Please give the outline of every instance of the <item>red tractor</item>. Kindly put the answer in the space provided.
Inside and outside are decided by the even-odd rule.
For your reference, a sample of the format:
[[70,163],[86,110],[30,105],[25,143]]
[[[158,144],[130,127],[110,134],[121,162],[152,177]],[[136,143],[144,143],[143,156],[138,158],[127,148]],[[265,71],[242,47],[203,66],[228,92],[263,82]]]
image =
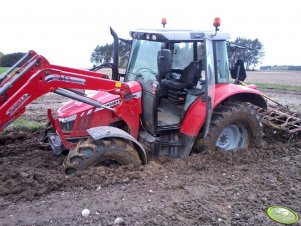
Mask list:
[[[116,161],[122,164],[131,164],[136,165],[145,164],[150,160],[162,155],[174,158],[185,158],[193,152],[202,152],[219,148],[228,151],[260,145],[261,133],[259,118],[256,111],[246,102],[266,110],[267,104],[259,91],[245,86],[229,83],[229,68],[227,50],[228,34],[217,32],[162,30],[139,30],[130,32],[132,47],[127,68],[124,75],[118,72],[118,38],[115,32],[111,30],[114,40],[114,59],[112,65],[112,80],[105,75],[95,72],[52,65],[43,57],[31,51],[10,69],[0,77],[0,130],[4,129],[8,124],[20,116],[25,110],[26,105],[45,93],[52,92],[74,100],[59,109],[54,115],[50,109],[48,113],[51,126],[47,129],[47,137],[54,153],[58,155],[67,150],[69,154],[64,164],[66,173],[70,174],[105,161]],[[231,74],[237,79],[243,79],[245,75],[243,65],[237,64]]]

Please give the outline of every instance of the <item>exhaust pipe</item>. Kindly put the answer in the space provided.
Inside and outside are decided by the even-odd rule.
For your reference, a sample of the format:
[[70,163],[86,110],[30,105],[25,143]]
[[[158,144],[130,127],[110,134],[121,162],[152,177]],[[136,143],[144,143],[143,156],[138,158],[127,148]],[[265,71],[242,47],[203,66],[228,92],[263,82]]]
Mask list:
[[118,55],[119,51],[118,52],[119,44],[119,39],[117,34],[110,26],[110,30],[111,34],[112,35],[114,40],[113,45],[113,61],[112,66],[113,64],[112,71],[112,79],[118,81],[120,80],[118,65],[119,67],[119,59]]

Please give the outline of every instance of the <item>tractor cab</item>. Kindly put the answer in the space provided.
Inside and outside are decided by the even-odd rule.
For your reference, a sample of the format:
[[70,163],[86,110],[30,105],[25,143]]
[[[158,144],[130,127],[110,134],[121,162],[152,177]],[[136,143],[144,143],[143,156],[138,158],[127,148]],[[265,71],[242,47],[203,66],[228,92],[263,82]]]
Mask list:
[[206,121],[209,122],[211,117],[216,83],[229,83],[229,71],[226,40],[229,35],[222,33],[215,33],[189,30],[181,31],[167,30],[143,30],[133,31],[130,33],[133,39],[131,53],[125,78],[125,81],[138,81],[142,87],[142,105],[143,110],[142,121],[145,128],[151,135],[156,136],[171,130],[179,131],[182,123],[191,105],[198,99],[206,103]]

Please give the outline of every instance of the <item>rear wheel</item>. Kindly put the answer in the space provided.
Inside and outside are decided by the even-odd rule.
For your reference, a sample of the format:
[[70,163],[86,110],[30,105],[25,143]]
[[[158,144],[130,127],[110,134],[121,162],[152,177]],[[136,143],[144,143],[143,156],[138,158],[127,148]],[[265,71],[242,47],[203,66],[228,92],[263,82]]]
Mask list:
[[90,138],[78,144],[76,148],[70,151],[68,156],[64,163],[65,173],[69,175],[75,173],[79,170],[85,169],[91,166],[94,166],[105,162],[112,161],[117,162],[123,165],[131,164],[135,166],[138,166],[142,164],[142,162],[137,151],[135,149],[131,142],[118,138],[112,138],[102,139],[95,141]]
[[203,139],[197,142],[197,149],[200,151],[216,150],[218,148],[227,151],[242,149],[250,147],[255,147],[260,146],[261,142],[261,132],[259,119],[257,115],[256,111],[246,104],[233,102],[226,102],[215,109],[213,113],[208,133],[205,139]]
[[231,150],[239,148],[245,148],[248,143],[248,132],[246,126],[239,123],[234,123],[229,126],[225,128],[224,129],[219,136],[216,142],[216,146],[222,149],[227,150]]

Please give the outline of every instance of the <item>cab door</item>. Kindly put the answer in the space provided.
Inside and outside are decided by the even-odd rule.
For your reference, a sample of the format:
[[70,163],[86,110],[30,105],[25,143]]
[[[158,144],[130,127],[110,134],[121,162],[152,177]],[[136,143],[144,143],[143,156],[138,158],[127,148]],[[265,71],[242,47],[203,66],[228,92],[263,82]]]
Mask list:
[[140,40],[134,39],[133,41],[131,54],[125,80],[126,82],[131,81],[136,81],[140,83],[142,87],[142,110],[143,108],[142,118],[141,118],[145,129],[152,135],[156,135],[157,115],[159,84],[157,77],[158,77],[158,70],[157,59],[158,53],[161,49],[162,43],[158,42],[151,41],[145,40]]
[[206,62],[205,71],[206,89],[205,87],[206,93],[206,114],[204,136],[206,136],[208,132],[212,115],[213,111],[213,107],[215,95],[215,73],[214,62],[213,45],[212,40],[211,40],[207,38],[205,40],[205,48]]

